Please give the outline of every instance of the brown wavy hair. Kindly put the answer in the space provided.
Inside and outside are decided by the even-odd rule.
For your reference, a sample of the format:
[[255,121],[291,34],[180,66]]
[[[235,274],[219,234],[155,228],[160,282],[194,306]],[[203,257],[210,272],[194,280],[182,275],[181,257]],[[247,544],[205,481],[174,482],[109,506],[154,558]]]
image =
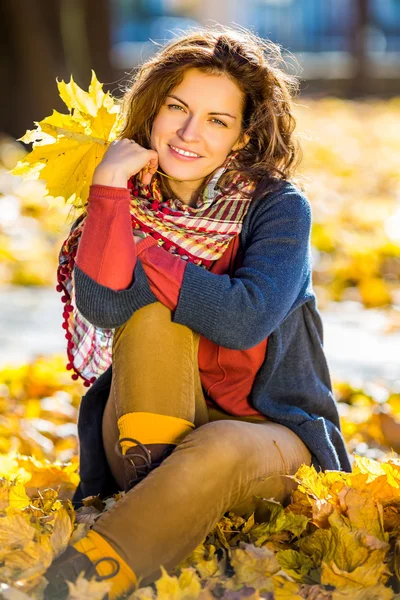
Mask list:
[[[279,44],[261,38],[249,30],[242,27],[229,27],[218,25],[202,28],[191,28],[163,46],[160,50],[137,68],[124,90],[124,94],[120,102],[124,120],[122,129],[118,137],[133,139],[143,147],[150,148],[151,130],[153,121],[170,91],[182,82],[187,69],[195,68],[206,74],[224,74],[233,80],[242,92],[244,100],[241,139],[246,133],[250,139],[246,146],[239,151],[238,157],[231,169],[226,172],[221,185],[228,185],[233,174],[238,172],[256,183],[256,187],[250,196],[255,200],[280,187],[282,180],[294,180],[294,173],[302,158],[301,146],[295,134],[296,121],[293,114],[294,98],[299,93],[299,79],[280,68],[284,61]],[[161,191],[164,197],[171,197],[172,192],[167,179],[156,174],[160,179]],[[198,191],[201,195],[205,185],[205,181]],[[300,181],[295,182],[303,190]]]

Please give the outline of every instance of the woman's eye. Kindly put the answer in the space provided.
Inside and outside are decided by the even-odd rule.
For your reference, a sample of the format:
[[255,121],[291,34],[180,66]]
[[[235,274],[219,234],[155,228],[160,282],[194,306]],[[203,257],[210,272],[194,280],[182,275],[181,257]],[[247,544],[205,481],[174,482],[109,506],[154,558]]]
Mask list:
[[173,104],[168,104],[168,108],[176,107],[179,108],[183,109],[184,108],[179,105]]
[[226,124],[220,120],[218,119],[213,119],[218,122],[224,126],[226,127]]
[[[167,104],[168,108],[178,108],[184,110],[182,106],[174,104]],[[212,119],[212,120],[217,122],[225,127],[226,127],[226,124],[220,120],[215,118],[216,119]]]

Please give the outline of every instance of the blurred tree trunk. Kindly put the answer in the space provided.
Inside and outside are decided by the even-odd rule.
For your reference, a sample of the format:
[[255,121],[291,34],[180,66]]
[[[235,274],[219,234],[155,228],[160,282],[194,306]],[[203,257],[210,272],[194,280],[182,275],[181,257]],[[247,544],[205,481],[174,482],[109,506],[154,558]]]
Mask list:
[[66,113],[66,108],[58,94],[56,79],[68,81],[72,72],[75,81],[82,87],[87,89],[91,76],[90,68],[94,69],[100,81],[111,84],[115,80],[116,74],[110,63],[111,25],[110,0],[0,0],[0,39],[2,59],[0,63],[0,80],[2,92],[0,103],[0,131],[17,138],[23,135],[26,129],[33,129],[33,121],[38,121],[51,113],[53,108]]
[[354,5],[355,17],[353,23],[353,28],[350,39],[350,48],[354,61],[355,68],[353,77],[350,81],[349,95],[353,97],[363,95],[368,92],[369,74],[368,37],[368,27],[370,23],[371,16],[370,11],[370,0],[354,0]]

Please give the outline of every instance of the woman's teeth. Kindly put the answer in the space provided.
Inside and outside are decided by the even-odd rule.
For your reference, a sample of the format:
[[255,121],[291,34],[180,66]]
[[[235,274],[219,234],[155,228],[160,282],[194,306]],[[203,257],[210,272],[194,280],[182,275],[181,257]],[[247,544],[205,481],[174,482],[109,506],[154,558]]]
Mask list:
[[184,151],[175,147],[171,145],[170,146],[173,150],[179,154],[184,155],[182,156],[197,157],[195,158],[201,157],[197,154],[193,153]]

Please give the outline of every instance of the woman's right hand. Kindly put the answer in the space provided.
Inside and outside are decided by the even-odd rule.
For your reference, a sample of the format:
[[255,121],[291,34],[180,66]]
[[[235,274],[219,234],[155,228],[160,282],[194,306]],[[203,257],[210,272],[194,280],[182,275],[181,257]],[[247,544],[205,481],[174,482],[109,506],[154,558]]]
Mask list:
[[141,146],[137,143],[124,137],[123,139],[112,142],[104,155],[102,160],[95,170],[92,182],[92,184],[107,185],[117,187],[127,187],[127,183],[130,178],[140,172],[140,181],[148,186],[158,166],[158,153],[153,150],[149,150]]

